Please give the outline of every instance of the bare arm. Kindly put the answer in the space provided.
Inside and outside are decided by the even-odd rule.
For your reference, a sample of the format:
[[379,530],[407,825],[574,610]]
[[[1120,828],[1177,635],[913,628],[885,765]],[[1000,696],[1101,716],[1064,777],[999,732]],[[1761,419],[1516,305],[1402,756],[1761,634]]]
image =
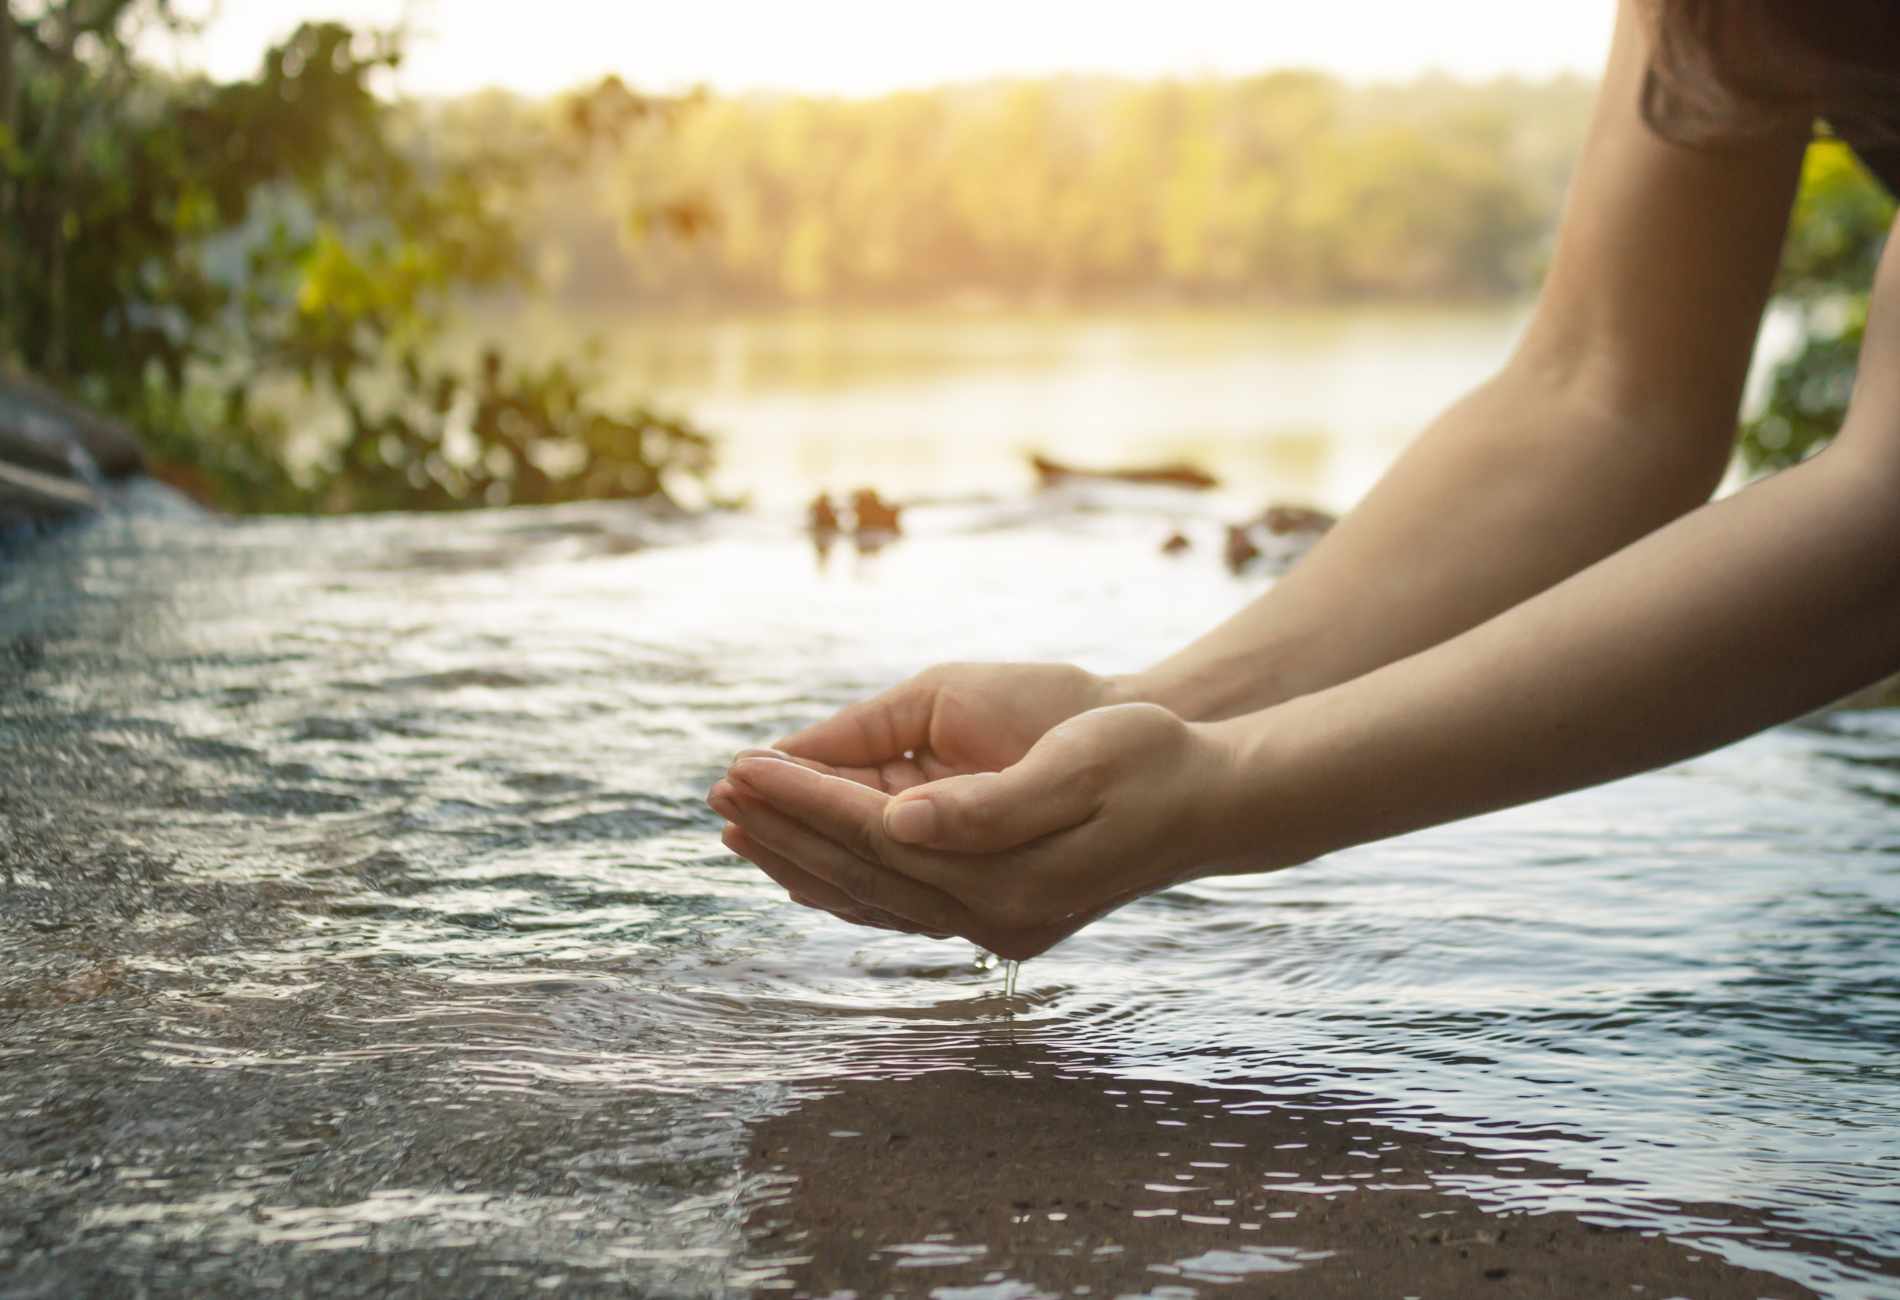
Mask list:
[[1215,727],[1256,796],[1226,845],[1239,867],[1264,845],[1285,861],[1619,777],[1701,752],[1809,710],[1900,666],[1900,243],[1891,238],[1876,283],[1856,392],[1841,435],[1825,453],[1727,500],[1707,506],[1470,632],[1351,682]]
[[1187,719],[1229,717],[1339,683],[1444,640],[1549,587],[1706,501],[1730,457],[1741,385],[1777,259],[1803,144],[1782,139],[1719,155],[1682,149],[1657,138],[1639,118],[1638,93],[1647,58],[1645,36],[1625,4],[1549,275],[1526,336],[1502,372],[1443,414],[1305,560],[1258,601],[1180,653],[1122,683],[1122,697],[1161,703]]

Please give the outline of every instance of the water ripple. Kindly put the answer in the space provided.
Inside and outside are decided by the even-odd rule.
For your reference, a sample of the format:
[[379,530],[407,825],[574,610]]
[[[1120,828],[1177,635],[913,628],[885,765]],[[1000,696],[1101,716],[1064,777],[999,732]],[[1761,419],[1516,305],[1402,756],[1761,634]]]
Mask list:
[[[170,1284],[236,1290],[263,1276],[365,1292],[408,1281],[451,1291],[624,1284],[662,1294],[739,1294],[803,1266],[761,1224],[796,1197],[793,1176],[752,1153],[753,1134],[845,1091],[950,1078],[1140,1081],[1106,1103],[1167,1135],[1207,1112],[1349,1130],[1345,1164],[1268,1170],[1288,1202],[1448,1190],[1503,1211],[1578,1216],[1664,1233],[1825,1293],[1878,1294],[1900,1250],[1900,834],[1893,829],[1900,719],[1834,714],[1647,778],[1346,854],[1274,877],[1202,883],[1127,907],[1025,969],[1017,998],[962,945],[866,934],[796,908],[722,848],[700,794],[732,753],[934,659],[1032,654],[1120,667],[1170,648],[1249,595],[1247,584],[1169,564],[1113,519],[1067,528],[948,523],[856,570],[823,569],[765,522],[699,525],[591,507],[518,516],[227,525],[133,518],[58,537],[0,577],[0,943],[1,1278],[22,1295]],[[1327,1262],[1299,1245],[1228,1245],[1154,1256],[1154,1286],[1217,1285]],[[874,1242],[894,1271],[955,1275],[941,1294],[1039,1294],[1023,1277],[982,1278],[993,1239]],[[1465,1163],[1431,1175],[1371,1161],[1398,1141],[1439,1142]],[[1220,1162],[1176,1168],[1172,1155],[1148,1174],[1157,1202],[1191,1200]],[[1237,1208],[1197,1202],[1178,1212],[1208,1231],[1245,1226]]]

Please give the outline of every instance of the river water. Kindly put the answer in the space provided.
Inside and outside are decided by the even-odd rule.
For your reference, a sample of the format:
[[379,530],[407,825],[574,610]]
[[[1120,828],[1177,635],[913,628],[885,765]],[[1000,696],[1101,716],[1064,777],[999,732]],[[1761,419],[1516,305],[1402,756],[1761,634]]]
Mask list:
[[[428,517],[224,522],[139,510],[34,541],[0,569],[0,1294],[318,1292],[746,1294],[794,1285],[800,1233],[762,1226],[799,1174],[760,1155],[753,1138],[877,1086],[895,1103],[968,1073],[1026,1081],[1051,1068],[1109,1097],[1181,1089],[1238,1123],[1292,1103],[1477,1153],[1438,1189],[1519,1214],[1567,1214],[1656,1233],[1829,1295],[1896,1295],[1900,1223],[1900,718],[1884,711],[1826,715],[1660,773],[1258,878],[1201,883],[1132,905],[1025,967],[1016,999],[963,946],[861,931],[787,904],[773,885],[722,850],[702,795],[732,754],[939,658],[1061,657],[1109,671],[1135,667],[1200,631],[1269,581],[1219,566],[1209,506],[1127,497],[997,501],[917,510],[908,537],[877,554],[814,554],[787,514],[678,519],[619,505]],[[1005,1238],[878,1241],[875,1215],[827,1249],[888,1253],[892,1293],[1020,1297],[1040,1246],[1018,1242],[1007,1266]],[[1254,1267],[1325,1267],[1290,1248],[1154,1260],[1159,1297],[1216,1289]],[[1340,1189],[1287,1175],[1269,1191],[1295,1207]],[[1197,548],[1166,558],[1156,543],[1183,521]],[[820,1119],[815,1142],[860,1140],[857,1128]]]
[[726,450],[719,489],[767,505],[789,506],[820,487],[847,491],[863,482],[900,497],[994,492],[1031,486],[1027,451],[1095,465],[1189,458],[1219,474],[1237,493],[1297,498],[1340,511],[1361,495],[1399,450],[1435,413],[1498,367],[1522,326],[1529,308],[1511,303],[1459,307],[1157,308],[1147,310],[843,311],[592,317],[556,310],[473,320],[465,342],[503,338],[511,350],[572,359],[592,340],[603,392],[688,413],[720,433]]

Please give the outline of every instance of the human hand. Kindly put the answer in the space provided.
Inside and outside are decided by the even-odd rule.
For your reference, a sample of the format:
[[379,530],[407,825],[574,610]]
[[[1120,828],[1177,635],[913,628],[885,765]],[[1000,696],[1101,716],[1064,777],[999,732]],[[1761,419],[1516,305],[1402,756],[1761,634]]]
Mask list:
[[[1119,684],[1070,665],[1051,663],[955,663],[935,666],[878,695],[856,703],[779,741],[775,749],[745,751],[740,754],[792,760],[822,774],[840,777],[890,795],[949,776],[999,771],[1022,757],[1049,728],[1070,717],[1117,700]],[[948,937],[855,901],[778,855],[734,825],[726,828],[724,843],[788,889],[796,900],[857,924]]]
[[1038,955],[1086,924],[1127,902],[1211,870],[1239,788],[1233,755],[1211,728],[1189,724],[1156,705],[1124,704],[1093,709],[1056,725],[1001,771],[961,774],[906,787],[900,795],[756,750],[739,758],[708,800],[730,823],[724,841],[805,902],[860,923],[936,935],[961,935],[1008,959]]
[[1020,760],[1050,727],[1087,710],[1120,701],[1118,684],[1072,665],[1053,663],[955,663],[935,666],[878,695],[856,703],[777,742],[773,749],[818,771],[847,778],[890,795],[954,775],[999,771]]

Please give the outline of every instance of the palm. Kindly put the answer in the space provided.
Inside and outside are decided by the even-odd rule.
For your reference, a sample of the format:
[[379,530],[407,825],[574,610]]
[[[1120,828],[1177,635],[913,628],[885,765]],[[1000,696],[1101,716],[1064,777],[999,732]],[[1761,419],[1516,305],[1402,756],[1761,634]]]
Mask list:
[[956,683],[940,689],[934,699],[928,738],[928,753],[955,773],[999,771],[1019,760],[1049,729],[1073,714],[1070,700],[1044,697],[1033,689],[1033,682],[1007,681]]

